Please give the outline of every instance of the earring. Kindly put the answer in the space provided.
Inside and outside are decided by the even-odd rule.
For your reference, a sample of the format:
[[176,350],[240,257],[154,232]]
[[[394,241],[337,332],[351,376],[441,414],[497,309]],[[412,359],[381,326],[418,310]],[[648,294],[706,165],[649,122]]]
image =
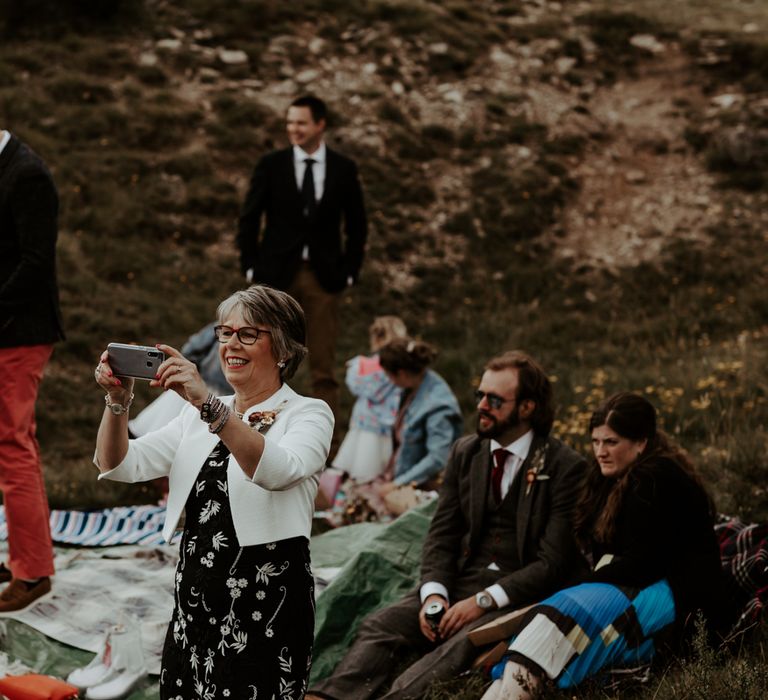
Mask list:
[[286,365],[286,363],[282,360],[278,362],[277,365],[280,369],[284,368]]

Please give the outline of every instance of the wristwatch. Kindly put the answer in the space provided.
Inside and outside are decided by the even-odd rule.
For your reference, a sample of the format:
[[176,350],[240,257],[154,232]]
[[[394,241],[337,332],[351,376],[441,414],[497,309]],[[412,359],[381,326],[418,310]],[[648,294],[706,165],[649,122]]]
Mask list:
[[479,607],[484,610],[488,610],[494,607],[496,604],[493,598],[489,592],[485,590],[478,592],[475,596],[475,601],[478,606]]
[[123,415],[127,413],[132,403],[134,398],[134,394],[132,393],[126,405],[121,404],[112,402],[109,394],[107,393],[105,396],[105,403],[113,415],[118,416]]

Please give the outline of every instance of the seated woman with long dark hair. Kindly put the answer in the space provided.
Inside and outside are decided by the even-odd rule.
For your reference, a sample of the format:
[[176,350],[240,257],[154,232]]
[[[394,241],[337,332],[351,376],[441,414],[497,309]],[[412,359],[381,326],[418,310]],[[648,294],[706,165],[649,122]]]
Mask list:
[[720,629],[728,622],[728,607],[715,532],[713,504],[687,455],[657,429],[655,408],[644,398],[631,392],[613,395],[591,416],[590,427],[594,457],[576,508],[575,533],[593,568],[585,583],[559,592],[532,608],[526,615],[521,632],[512,639],[505,659],[494,668],[495,680],[482,700],[520,700],[530,698],[535,687],[547,677],[561,688],[572,687],[605,668],[627,666],[650,661],[662,640],[680,640],[693,631],[696,614],[701,611],[711,632]]

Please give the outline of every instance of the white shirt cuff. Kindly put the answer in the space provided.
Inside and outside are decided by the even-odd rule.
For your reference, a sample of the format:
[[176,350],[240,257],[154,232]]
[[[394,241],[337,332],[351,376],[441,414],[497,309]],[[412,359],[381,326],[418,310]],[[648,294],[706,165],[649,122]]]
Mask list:
[[449,601],[448,591],[441,583],[429,581],[421,586],[420,593],[420,598],[422,603],[431,595],[436,594],[444,597],[446,601]]
[[510,599],[502,587],[499,584],[495,584],[485,589],[495,601],[499,609],[508,606],[510,603]]

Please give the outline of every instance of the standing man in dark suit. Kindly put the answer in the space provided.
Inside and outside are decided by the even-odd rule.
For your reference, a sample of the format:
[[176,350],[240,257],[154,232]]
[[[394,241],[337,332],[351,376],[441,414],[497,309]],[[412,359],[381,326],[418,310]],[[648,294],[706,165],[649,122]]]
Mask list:
[[[467,637],[468,632],[500,615],[542,599],[580,573],[584,563],[572,536],[572,509],[586,463],[582,457],[561,442],[548,436],[554,417],[550,382],[541,367],[531,358],[520,352],[508,352],[488,362],[476,393],[478,414],[476,435],[457,439],[448,461],[436,511],[424,545],[421,586],[400,601],[368,616],[361,624],[357,638],[330,678],[320,682],[305,699],[364,700],[374,697],[402,700],[422,698],[433,681],[447,679],[470,667],[478,652]],[[423,656],[396,678],[388,693],[384,686],[400,652],[419,652]],[[429,626],[424,610],[435,601],[446,607],[437,633]]]
[[314,397],[324,399],[337,414],[339,387],[334,375],[336,337],[338,333],[340,292],[356,282],[363,259],[367,232],[367,223],[362,192],[355,163],[325,145],[323,138],[326,127],[327,110],[324,102],[317,97],[306,96],[295,99],[287,111],[287,131],[292,147],[264,155],[255,168],[240,219],[237,240],[243,272],[249,282],[265,283],[288,292],[301,303],[307,318],[307,341]]
[[35,405],[39,385],[54,343],[64,338],[59,308],[55,251],[57,236],[58,196],[51,175],[42,160],[29,148],[9,132],[0,130],[0,488],[3,494],[8,531],[9,561],[0,564],[0,582],[11,582],[0,594],[0,612],[16,611],[24,608],[51,590],[50,576],[54,573],[48,504],[36,438]]

